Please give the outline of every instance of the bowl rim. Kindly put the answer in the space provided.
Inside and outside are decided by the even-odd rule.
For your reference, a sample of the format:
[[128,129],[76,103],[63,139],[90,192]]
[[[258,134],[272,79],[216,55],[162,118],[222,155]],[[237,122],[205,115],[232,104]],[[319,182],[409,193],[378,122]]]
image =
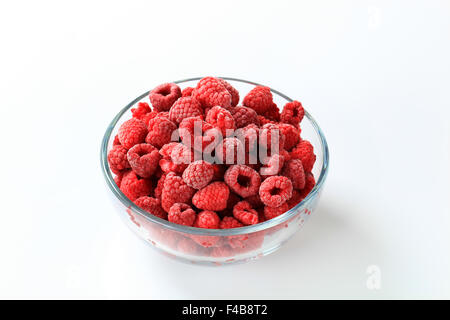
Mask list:
[[[323,185],[328,174],[329,162],[329,153],[327,141],[321,129],[309,112],[305,110],[305,115],[311,123],[316,132],[319,136],[323,155],[323,162],[319,177],[314,187],[306,197],[302,201],[292,208],[281,215],[269,220],[253,225],[229,229],[205,229],[185,226],[173,223],[155,216],[147,212],[136,205],[124,195],[114,181],[107,159],[108,143],[112,133],[120,118],[133,106],[149,94],[151,89],[136,98],[129,103],[114,117],[107,128],[102,140],[100,154],[101,166],[104,177],[108,186],[113,193],[126,207],[136,212],[148,220],[165,228],[179,232],[198,235],[219,236],[242,235],[262,231],[281,224],[288,220],[296,214],[298,209],[315,197]],[[235,81],[258,86],[262,85],[251,81],[228,77],[217,77],[226,80]],[[197,81],[204,77],[195,77],[186,79],[174,81],[173,83],[179,84],[191,81]],[[294,100],[278,91],[269,87],[271,91],[290,102]]]

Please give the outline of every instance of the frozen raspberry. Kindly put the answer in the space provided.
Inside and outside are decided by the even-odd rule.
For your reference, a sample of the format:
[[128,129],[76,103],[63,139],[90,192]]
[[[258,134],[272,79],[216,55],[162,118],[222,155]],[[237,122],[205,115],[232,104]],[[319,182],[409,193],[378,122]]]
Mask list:
[[259,196],[259,194],[258,194],[245,198],[245,202],[246,201],[250,204],[252,208],[258,209],[264,206],[264,205]]
[[[240,128],[235,131],[235,135],[239,140],[245,144],[245,152],[248,154],[253,154],[251,155],[255,157],[255,160],[257,160],[257,151],[259,132],[259,128],[254,124],[250,124],[242,128]],[[256,163],[255,161],[252,163]]]
[[166,158],[170,158],[173,162],[175,164],[185,164],[187,165],[194,161],[194,155],[191,149],[185,145],[181,143],[175,143],[177,142],[173,143],[170,143],[163,146],[159,151],[162,156]]
[[303,168],[302,161],[298,159],[292,159],[287,162],[283,168],[281,175],[288,177],[291,181],[294,189],[303,189],[305,186],[305,173]]
[[235,122],[236,128],[241,128],[251,124],[254,124],[259,125],[259,121],[257,113],[253,109],[246,107],[242,106],[238,106],[234,108],[229,109],[233,117]]
[[219,144],[215,149],[216,153],[216,159],[218,163],[223,164],[241,164],[245,163],[245,148],[243,143],[237,138],[233,137],[230,137],[225,139],[221,142]]
[[194,89],[193,87],[187,87],[183,89],[182,92],[182,97],[186,97],[191,96]]
[[288,206],[288,209],[290,209],[294,207],[304,199],[301,192],[297,190],[294,189],[292,195],[291,200],[290,198],[287,202]]
[[281,170],[283,167],[285,161],[283,156],[279,154],[275,154],[269,157],[268,157],[264,166],[260,168],[260,172],[261,176],[265,177],[277,175]]
[[272,94],[269,87],[261,86],[257,86],[251,90],[244,98],[243,103],[244,106],[251,108],[257,112],[258,114],[263,115],[267,111],[268,111],[272,108],[273,100]]
[[242,200],[238,195],[232,192],[230,192],[227,202],[227,207],[223,210],[219,212],[217,213],[219,213],[221,217],[228,216],[232,216],[233,214],[233,209],[236,204]]
[[262,126],[266,124],[276,124],[276,122],[268,119],[265,117],[261,115],[258,115],[258,120],[260,124],[260,126]]
[[164,182],[161,198],[162,206],[165,211],[168,212],[173,204],[178,203],[189,203],[195,191],[196,190],[186,185],[186,184],[181,177],[170,171],[166,176]]
[[204,108],[211,108],[215,106],[220,106],[224,108],[228,108],[231,107],[232,97],[224,85],[217,78],[211,77],[207,77],[200,80],[192,94],[192,96],[200,102]]
[[251,205],[246,201],[241,201],[235,205],[233,209],[233,213],[234,217],[242,223],[246,225],[250,225],[257,224],[258,222],[258,213],[256,210],[252,209]]
[[117,186],[120,188],[120,186],[123,176],[124,173],[122,172],[118,172],[114,178],[114,180]]
[[312,173],[308,172],[305,176],[305,187],[301,190],[300,191],[302,197],[305,198],[311,192],[315,185],[315,181],[314,177]]
[[161,169],[164,173],[167,173],[172,172],[178,174],[182,174],[185,169],[186,169],[188,165],[186,164],[175,164],[172,160],[168,159],[162,159],[159,161],[159,165]]
[[190,117],[203,116],[203,110],[200,103],[192,97],[181,97],[174,103],[170,109],[169,114],[169,119],[178,125],[183,119]]
[[114,138],[113,142],[113,146],[120,145],[120,142],[117,134]]
[[108,157],[107,157],[110,168],[113,173],[117,174],[122,171],[131,167],[127,159],[127,149],[122,146],[121,144],[113,146],[113,147],[108,153]]
[[312,145],[309,141],[305,140],[301,140],[292,150],[290,153],[291,159],[300,159],[302,163],[305,172],[311,172],[313,168],[314,164],[316,160],[316,156],[314,153],[314,149]]
[[200,117],[190,117],[182,120],[179,126],[178,132],[181,140],[185,145],[193,147],[195,150],[202,151],[207,147],[215,148],[217,142],[215,135],[211,135],[208,133],[215,133],[212,131],[215,131],[212,125],[206,122]]
[[162,209],[161,205],[161,201],[158,199],[146,196],[142,196],[135,200],[134,203],[139,207],[151,214],[163,219],[167,220],[167,213]]
[[177,99],[181,97],[181,90],[177,84],[171,83],[166,83],[158,86],[151,91],[149,97],[153,107],[157,111],[168,111]]
[[167,119],[163,118],[154,118],[149,121],[148,128],[148,133],[145,139],[146,142],[151,144],[157,148],[161,148],[165,144],[169,143],[171,140],[173,131],[176,130],[176,125],[171,121]]
[[139,102],[137,108],[132,108],[131,110],[133,118],[136,118],[142,120],[147,114],[151,112],[150,106],[145,102]]
[[200,228],[213,229],[218,229],[219,227],[220,219],[217,214],[213,211],[212,211],[207,210],[203,211],[198,214],[194,223],[194,227]]
[[147,178],[154,174],[158,166],[159,161],[160,157],[158,150],[154,147],[152,145],[143,143],[144,144],[138,144],[129,149],[127,155],[128,161],[132,169],[140,176],[144,178]]
[[298,128],[300,123],[301,122],[303,118],[305,113],[304,108],[303,108],[301,103],[297,101],[291,101],[293,102],[288,102],[284,107],[281,113],[281,117],[280,117],[282,122],[290,124]]
[[271,207],[268,206],[264,207],[264,218],[268,220],[278,216],[289,210],[288,204],[286,203],[284,203],[280,206],[275,208]]
[[243,224],[233,217],[231,217],[227,216],[223,218],[219,225],[219,228],[222,229],[226,229],[242,227],[244,226]]
[[144,142],[145,138],[147,134],[147,129],[144,122],[140,120],[135,118],[131,118],[123,123],[120,127],[118,133],[119,140],[122,146],[129,149],[135,145]]
[[206,186],[212,179],[214,175],[214,170],[213,165],[203,160],[199,160],[189,164],[187,168],[184,171],[182,177],[186,184],[191,187],[196,189],[200,189]]
[[300,140],[300,129],[298,129],[292,125],[290,124],[283,123],[279,123],[278,126],[283,136],[285,137],[284,148],[289,151],[294,147],[297,145]]
[[284,148],[285,138],[282,132],[277,124],[265,124],[260,128],[259,133],[259,141],[260,145],[268,150],[280,150]]
[[219,106],[215,106],[209,110],[206,116],[206,121],[215,127],[219,129],[224,137],[231,135],[234,131],[235,127],[235,122],[233,117],[231,113],[227,110]]
[[259,190],[259,194],[262,202],[266,205],[272,207],[278,207],[291,198],[293,189],[291,181],[287,177],[281,176],[271,176],[262,182]]
[[187,204],[183,203],[176,203],[171,206],[171,207],[169,211],[168,218],[169,221],[178,224],[188,226],[193,226],[194,222],[196,218],[196,214],[194,210]]
[[262,115],[266,118],[272,121],[279,122],[280,120],[280,113],[279,109],[275,103],[272,103],[271,105]]
[[223,79],[217,78],[219,81],[227,90],[231,95],[231,106],[234,107],[239,103],[239,98],[240,100],[239,93],[230,83],[229,83]]
[[255,195],[257,194],[261,183],[261,179],[258,173],[253,169],[245,165],[231,165],[227,170],[224,176],[224,180],[232,191],[244,198]]
[[213,182],[195,193],[192,199],[192,202],[197,208],[205,210],[220,211],[225,209],[227,205],[227,201],[230,193],[228,186],[222,182]]
[[164,182],[165,180],[166,174],[162,174],[162,175],[159,179],[157,183],[156,188],[154,190],[154,195],[156,198],[161,199],[162,191],[164,186]]
[[138,177],[134,171],[130,170],[130,171],[126,172],[123,177],[121,183],[120,188],[123,193],[132,201],[133,201],[142,196],[148,196],[151,192],[151,181],[147,179],[142,178],[142,179]]

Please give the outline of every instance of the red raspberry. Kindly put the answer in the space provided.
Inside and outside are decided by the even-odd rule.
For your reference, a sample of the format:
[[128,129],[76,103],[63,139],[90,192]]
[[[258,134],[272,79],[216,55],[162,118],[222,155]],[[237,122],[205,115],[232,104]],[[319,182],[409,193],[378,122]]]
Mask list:
[[291,181],[294,189],[303,189],[305,186],[305,173],[303,168],[302,161],[298,159],[292,159],[287,162],[283,168],[281,175],[288,177]]
[[281,117],[280,117],[282,122],[290,124],[298,128],[303,118],[305,113],[304,108],[303,108],[301,103],[297,101],[287,102],[283,109],[281,113]]
[[193,226],[194,222],[196,218],[196,214],[194,210],[187,204],[183,203],[176,203],[171,206],[171,207],[169,211],[168,218],[169,221],[178,224],[188,226]]
[[219,225],[219,228],[222,229],[226,229],[242,227],[244,226],[243,224],[233,217],[231,217],[227,216],[223,218]]
[[113,141],[113,146],[120,145],[120,141],[119,140],[118,135],[116,135]]
[[183,89],[182,92],[182,97],[186,97],[191,96],[194,89],[193,87],[187,87]]
[[148,196],[151,192],[151,181],[147,179],[142,179],[138,177],[134,171],[130,170],[124,174],[121,182],[120,189],[131,201],[133,201],[142,196]]
[[179,126],[178,132],[182,142],[186,145],[193,147],[195,150],[202,151],[208,146],[215,147],[216,141],[216,136],[208,134],[213,131],[213,126],[205,121],[200,117],[190,117],[182,120]]
[[250,225],[257,224],[259,220],[258,219],[258,213],[256,210],[252,209],[251,205],[246,201],[241,201],[235,205],[233,209],[233,213],[234,217],[242,223],[246,225]]
[[192,97],[181,97],[174,103],[170,109],[169,114],[169,119],[178,125],[183,119],[190,117],[201,116],[203,115],[203,110],[200,103]]
[[123,123],[120,127],[118,133],[119,140],[122,146],[129,149],[135,145],[144,142],[145,138],[147,134],[147,129],[144,122],[140,120],[135,118],[131,118]]
[[117,186],[120,188],[120,186],[123,176],[124,173],[123,172],[119,172],[119,174],[118,172],[114,178],[114,180]]
[[122,171],[131,167],[127,159],[127,149],[125,148],[121,145],[115,145],[108,153],[108,157],[107,157],[110,168],[113,173],[117,174]]
[[143,143],[144,144],[138,144],[134,146],[129,150],[128,149],[127,157],[131,167],[138,175],[144,178],[147,178],[154,174],[158,166],[159,161],[160,157],[158,150],[154,147],[152,145]]
[[211,108],[215,106],[220,106],[228,109],[231,105],[232,99],[231,95],[223,84],[216,78],[211,77],[207,77],[200,80],[197,85],[195,90],[193,91],[192,96],[200,102],[204,108]]
[[229,109],[233,117],[235,122],[236,128],[241,128],[251,124],[254,124],[259,125],[259,121],[257,113],[253,109],[246,107],[242,106],[238,106],[234,108]]
[[313,168],[314,164],[316,160],[316,156],[314,153],[314,149],[310,142],[306,140],[301,140],[292,150],[290,153],[291,159],[300,159],[302,162],[303,167],[305,172],[311,172]]
[[221,217],[228,216],[232,216],[233,214],[233,212],[232,212],[235,205],[242,200],[239,196],[232,192],[230,192],[227,202],[227,208],[221,211],[217,213],[219,213]]
[[190,163],[184,171],[182,177],[186,184],[191,187],[196,189],[200,189],[206,186],[212,179],[214,175],[214,170],[213,165],[203,160],[200,160]]
[[264,206],[264,205],[259,196],[259,194],[258,194],[245,198],[245,202],[246,200],[252,207],[253,208],[258,209]]
[[266,124],[276,124],[276,122],[268,119],[265,117],[261,115],[258,115],[258,120],[260,124],[260,126],[262,126]]
[[289,210],[288,204],[286,203],[284,203],[280,206],[275,208],[271,207],[268,206],[264,207],[264,218],[268,220],[278,216],[284,213]]
[[232,191],[244,198],[255,195],[257,194],[261,183],[261,179],[258,173],[253,169],[245,165],[231,165],[227,170],[224,176],[224,180]]
[[257,112],[258,114],[263,115],[267,111],[268,111],[272,108],[273,100],[272,94],[269,87],[261,86],[257,86],[251,90],[244,98],[243,103],[244,106],[251,108]]
[[162,209],[160,200],[158,199],[146,196],[142,196],[135,200],[134,203],[139,207],[151,214],[163,219],[167,220],[167,213]]
[[259,194],[262,202],[266,205],[272,207],[278,207],[291,198],[293,189],[291,181],[287,177],[281,176],[271,176],[262,182],[259,190]]
[[275,149],[281,150],[284,148],[285,138],[282,132],[277,124],[264,124],[260,129],[259,141],[260,145],[268,150],[277,150]]
[[[251,124],[241,128],[240,128],[235,131],[235,135],[239,140],[245,144],[245,152],[248,154],[253,153],[251,154],[255,156],[255,160],[257,160],[257,150],[259,133],[259,129],[255,124]],[[256,161],[252,162],[256,164]]]
[[212,211],[207,210],[203,211],[198,214],[194,223],[194,227],[200,228],[213,229],[218,229],[219,227],[220,219],[218,215],[213,211]]
[[229,136],[234,132],[235,126],[234,118],[229,111],[219,106],[215,106],[209,110],[206,116],[206,121],[215,127],[219,129],[224,137]]
[[314,177],[312,173],[308,172],[305,176],[305,187],[301,190],[300,191],[302,197],[305,198],[311,191],[314,187],[315,185],[315,181]]
[[149,97],[153,107],[157,111],[168,111],[173,104],[177,99],[181,97],[181,90],[177,84],[173,83],[166,83],[158,86],[151,91]]
[[279,109],[275,103],[272,103],[272,104],[262,115],[266,118],[272,121],[276,121],[276,122],[280,121],[280,113]]
[[219,144],[215,149],[216,153],[216,159],[218,163],[223,164],[241,164],[245,163],[245,148],[243,143],[237,138],[233,137],[230,137],[225,139],[221,142]]
[[149,121],[148,128],[148,133],[145,139],[146,142],[151,144],[157,148],[161,148],[165,144],[170,142],[172,138],[172,134],[175,129],[176,131],[176,125],[171,121],[167,119],[163,118],[154,118]]
[[301,192],[297,190],[294,189],[292,195],[291,200],[290,198],[287,202],[288,206],[288,209],[290,209],[294,207],[304,199]]
[[192,199],[192,203],[199,209],[207,210],[220,211],[225,209],[227,205],[227,201],[230,193],[228,186],[222,182],[213,182],[195,193]]
[[284,147],[285,149],[289,151],[294,147],[297,145],[300,140],[300,129],[297,129],[297,128],[290,124],[283,123],[279,123],[278,126],[281,132],[285,138]]
[[133,119],[134,118],[136,118],[142,120],[147,114],[151,112],[151,110],[147,102],[139,102],[137,108],[132,108],[131,110]]
[[231,106],[234,107],[239,103],[239,98],[240,100],[239,93],[231,84],[230,84],[226,81],[224,79],[218,78],[217,78],[219,81],[227,90],[231,95]]
[[161,199],[163,209],[168,212],[173,204],[178,203],[189,203],[196,189],[194,189],[185,184],[185,183],[181,177],[170,171],[166,176],[162,192]]
[[165,180],[166,174],[162,174],[158,181],[155,189],[154,190],[154,196],[159,199],[161,199],[162,191],[164,186],[164,182]]
[[265,177],[277,175],[281,170],[283,167],[285,161],[283,156],[279,154],[274,154],[265,161],[267,163],[262,167],[260,168],[260,172],[261,176]]

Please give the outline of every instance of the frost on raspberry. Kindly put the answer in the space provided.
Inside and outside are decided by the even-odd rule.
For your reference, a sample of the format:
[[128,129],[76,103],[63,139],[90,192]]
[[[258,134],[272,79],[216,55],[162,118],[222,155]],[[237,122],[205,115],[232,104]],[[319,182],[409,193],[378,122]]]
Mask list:
[[128,162],[129,162],[131,167],[135,172],[135,173],[144,178],[147,178],[153,175],[158,167],[160,156],[158,151],[153,145],[142,143],[144,144],[138,144],[129,149],[127,155]]
[[182,97],[186,97],[191,96],[194,89],[193,87],[187,87],[183,89],[182,92]]
[[285,137],[284,148],[288,151],[289,151],[294,147],[297,145],[300,140],[300,132],[301,132],[300,128],[297,128],[290,124],[283,123],[279,123],[278,126],[280,130],[282,135]]
[[254,124],[259,125],[259,120],[256,111],[250,108],[242,106],[238,106],[234,108],[229,109],[235,121],[236,128],[241,128],[251,124]]
[[235,126],[235,122],[231,112],[219,106],[215,106],[209,110],[206,116],[206,122],[210,123],[213,126],[219,129],[224,137],[229,136],[234,132]]
[[250,225],[257,224],[259,220],[258,219],[258,212],[252,208],[250,204],[246,201],[241,201],[234,206],[233,210],[233,214],[236,219],[245,225]]
[[287,203],[284,203],[278,207],[274,208],[275,207],[270,207],[268,206],[264,207],[264,216],[266,220],[268,220],[276,217],[284,213],[289,210],[289,207]]
[[190,97],[182,97],[177,100],[170,109],[169,114],[169,119],[174,123],[178,124],[184,119],[190,117],[203,116],[203,110],[200,103],[195,99],[189,96]]
[[207,210],[203,211],[198,214],[194,223],[194,227],[200,228],[213,229],[218,229],[219,227],[220,219],[218,215],[213,211],[212,211]]
[[171,207],[169,211],[168,218],[169,221],[178,224],[188,226],[193,226],[194,222],[196,218],[196,214],[194,210],[187,204],[183,203],[176,203],[171,206]]
[[177,84],[173,83],[167,83],[159,85],[150,92],[149,97],[153,107],[157,111],[169,111],[170,108],[174,103],[177,99],[181,97],[181,90]]
[[113,173],[117,174],[124,170],[130,168],[130,165],[127,158],[127,149],[122,146],[121,144],[113,146],[113,147],[108,153],[108,157],[107,157],[110,168]]
[[265,112],[270,111],[273,106],[273,97],[269,87],[261,86],[257,86],[251,90],[244,98],[243,103],[244,106],[251,108],[261,115],[264,115]]
[[231,106],[234,107],[239,103],[239,98],[240,100],[239,93],[230,83],[229,84],[226,80],[219,78],[217,78],[220,83],[225,87],[230,94],[231,96]]
[[134,203],[139,207],[151,214],[163,219],[167,220],[167,213],[163,210],[161,206],[161,202],[159,199],[147,196],[142,196],[135,200]]
[[222,229],[228,229],[242,227],[245,225],[243,224],[233,217],[227,216],[223,218],[219,225],[219,228]]
[[177,129],[176,125],[168,119],[162,118],[154,118],[149,121],[148,126],[148,133],[145,139],[147,143],[151,144],[157,148],[161,148],[165,144],[169,143],[171,140],[173,131]]
[[130,170],[124,174],[121,182],[120,189],[131,201],[133,201],[142,196],[148,196],[151,192],[151,182],[150,180],[138,177],[134,171]]
[[305,172],[311,172],[313,168],[314,164],[316,160],[316,156],[314,153],[314,148],[310,142],[306,140],[301,140],[292,150],[290,153],[291,159],[300,159],[302,163]]
[[297,101],[287,102],[282,111],[280,118],[282,122],[290,124],[298,128],[304,116],[305,112],[303,107],[301,103]]
[[261,183],[261,179],[258,173],[253,169],[245,165],[231,165],[227,170],[224,176],[224,180],[232,191],[244,198],[252,196],[257,194]]
[[297,159],[292,159],[287,162],[283,168],[281,175],[288,177],[291,181],[294,189],[303,189],[305,186],[305,174],[301,160]]
[[203,160],[198,160],[189,164],[187,168],[184,171],[182,177],[186,184],[191,187],[196,189],[200,189],[204,187],[209,184],[209,182],[213,179],[214,173],[214,169],[213,165]]
[[165,211],[168,212],[173,204],[178,203],[189,203],[195,191],[196,190],[186,185],[186,184],[181,177],[170,171],[166,176],[164,182],[161,198],[162,206]]
[[223,182],[214,182],[197,191],[192,198],[192,203],[198,208],[204,210],[219,211],[224,210],[227,206],[227,202],[230,192],[228,186]]
[[131,110],[133,118],[136,118],[140,120],[144,120],[143,119],[147,114],[151,112],[151,109],[148,103],[144,102],[139,102],[137,108],[132,108]]
[[221,81],[216,78],[212,77],[205,77],[199,81],[195,89],[191,95],[200,102],[204,108],[211,108],[215,106],[220,106],[224,108],[231,108],[232,97],[231,95]]
[[280,206],[284,203],[291,198],[293,188],[292,183],[287,177],[281,176],[272,176],[262,181],[259,191],[259,195],[262,201],[266,206],[275,207],[275,208]]
[[202,117],[196,116],[198,117],[190,117],[183,119],[179,125],[178,132],[180,138],[183,143],[184,144],[193,148],[198,151],[203,151],[207,148],[211,148],[214,149],[217,144],[220,140],[220,132],[211,125],[203,120]]
[[118,130],[118,134],[119,140],[121,144],[124,148],[129,149],[135,145],[144,142],[145,138],[147,134],[147,128],[144,122],[140,120],[135,118],[131,118],[123,123]]
[[284,148],[285,138],[282,132],[277,124],[265,124],[260,128],[259,133],[259,142],[261,146],[268,150],[278,153],[277,150],[280,150]]

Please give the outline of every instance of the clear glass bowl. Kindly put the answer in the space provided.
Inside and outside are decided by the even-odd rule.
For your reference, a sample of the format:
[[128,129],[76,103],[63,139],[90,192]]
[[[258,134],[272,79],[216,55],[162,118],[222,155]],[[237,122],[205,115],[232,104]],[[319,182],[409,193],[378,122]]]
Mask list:
[[[327,142],[319,126],[309,113],[305,111],[305,116],[302,122],[302,137],[310,141],[314,147],[317,159],[313,169],[316,185],[306,198],[300,203],[285,213],[275,218],[255,225],[231,229],[203,229],[178,225],[159,218],[150,214],[138,207],[123,194],[115,183],[107,161],[107,154],[112,146],[114,138],[121,124],[132,117],[130,109],[142,101],[148,101],[148,91],[132,101],[116,115],[107,129],[101,145],[101,167],[113,201],[118,212],[128,226],[141,238],[164,254],[182,261],[199,264],[220,265],[247,261],[265,256],[277,250],[303,226],[316,207],[327,175],[329,158]],[[257,84],[250,81],[223,77],[240,92],[241,98]],[[275,102],[280,108],[293,99],[271,88]],[[199,78],[174,81],[182,88],[195,85]]]

